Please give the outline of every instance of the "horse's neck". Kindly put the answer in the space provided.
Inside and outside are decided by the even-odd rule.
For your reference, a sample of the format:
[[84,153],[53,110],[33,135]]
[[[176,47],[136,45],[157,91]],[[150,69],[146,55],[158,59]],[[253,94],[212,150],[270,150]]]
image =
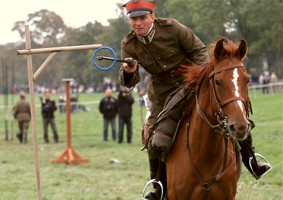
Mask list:
[[220,153],[222,153],[225,147],[224,139],[221,135],[216,133],[215,131],[209,124],[210,122],[213,126],[218,123],[210,105],[211,97],[209,89],[205,90],[200,92],[202,92],[198,99],[199,106],[201,110],[202,110],[209,121],[209,123],[201,117],[196,108],[193,111],[191,117],[191,124],[189,136],[190,146],[196,146],[197,148],[192,148],[192,155],[199,155],[194,158],[196,159],[200,158],[201,160],[205,160],[208,162],[217,158],[221,157]]

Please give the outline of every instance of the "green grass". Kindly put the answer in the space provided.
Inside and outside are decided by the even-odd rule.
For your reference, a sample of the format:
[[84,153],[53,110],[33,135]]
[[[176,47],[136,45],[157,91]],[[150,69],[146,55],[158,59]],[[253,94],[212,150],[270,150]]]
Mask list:
[[[61,155],[66,148],[66,119],[65,114],[56,113],[56,120],[61,141],[57,144],[53,143],[51,130],[49,130],[50,144],[44,144],[42,134],[42,123],[39,106],[36,110],[37,122],[36,123],[39,148],[41,192],[44,200],[135,200],[140,199],[144,185],[149,179],[149,171],[146,151],[141,151],[141,130],[145,109],[140,110],[136,101],[134,105],[134,132],[132,144],[118,144],[110,139],[107,143],[103,141],[102,124],[102,118],[98,110],[98,102],[104,94],[82,94],[79,98],[80,102],[87,101],[93,101],[97,103],[85,105],[92,111],[75,113],[71,115],[72,147],[81,157],[90,159],[88,163],[81,163],[77,165],[53,164],[49,161]],[[238,186],[237,200],[264,200],[283,199],[282,189],[283,165],[283,115],[283,96],[282,92],[274,95],[264,95],[259,91],[251,91],[251,99],[254,113],[251,117],[256,125],[253,134],[254,143],[257,152],[263,154],[269,160],[273,167],[272,171],[259,180],[255,180],[244,167]],[[2,108],[3,119],[0,123],[0,200],[37,200],[37,192],[32,132],[30,127],[28,136],[29,142],[25,145],[20,145],[15,137],[18,125],[12,120],[10,108],[5,114]],[[11,140],[5,141],[5,127],[4,119],[8,120],[9,136]],[[111,158],[118,159],[119,163],[110,163]],[[3,96],[0,96],[0,105],[3,105]],[[39,103],[38,96],[35,102]],[[59,98],[55,95],[54,100]]]

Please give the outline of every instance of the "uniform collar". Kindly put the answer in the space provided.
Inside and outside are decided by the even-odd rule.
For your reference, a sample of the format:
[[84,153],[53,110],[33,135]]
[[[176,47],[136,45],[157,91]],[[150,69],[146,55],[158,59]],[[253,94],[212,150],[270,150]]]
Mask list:
[[137,37],[142,43],[147,44],[151,43],[152,40],[155,34],[156,29],[154,25],[154,23],[152,23],[152,25],[148,32],[143,36],[141,36],[137,35]]

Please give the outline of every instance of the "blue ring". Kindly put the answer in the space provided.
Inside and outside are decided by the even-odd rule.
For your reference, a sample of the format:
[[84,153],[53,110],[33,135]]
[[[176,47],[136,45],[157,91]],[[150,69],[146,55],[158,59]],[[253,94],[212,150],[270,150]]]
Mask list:
[[[112,68],[113,68],[116,63],[116,61],[117,57],[115,52],[112,48],[105,46],[101,46],[103,47],[98,47],[100,48],[96,49],[92,57],[92,62],[94,66],[100,70],[106,71]],[[98,65],[95,60],[96,56],[96,55],[99,51],[103,50],[105,49],[109,50],[112,54],[114,59],[112,64],[108,67],[107,68],[103,68]]]

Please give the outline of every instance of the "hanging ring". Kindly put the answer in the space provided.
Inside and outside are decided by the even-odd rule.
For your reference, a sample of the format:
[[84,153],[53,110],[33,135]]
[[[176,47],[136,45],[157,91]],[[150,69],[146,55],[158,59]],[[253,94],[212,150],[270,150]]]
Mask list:
[[[115,63],[116,65],[117,56],[114,50],[111,48],[107,46],[104,46],[100,47],[94,51],[92,58],[92,62],[95,67],[100,70],[105,71],[106,71],[114,67]],[[105,68],[101,67],[96,63],[95,59],[98,52],[102,50],[107,50],[111,52],[113,56],[113,62],[110,66]]]

